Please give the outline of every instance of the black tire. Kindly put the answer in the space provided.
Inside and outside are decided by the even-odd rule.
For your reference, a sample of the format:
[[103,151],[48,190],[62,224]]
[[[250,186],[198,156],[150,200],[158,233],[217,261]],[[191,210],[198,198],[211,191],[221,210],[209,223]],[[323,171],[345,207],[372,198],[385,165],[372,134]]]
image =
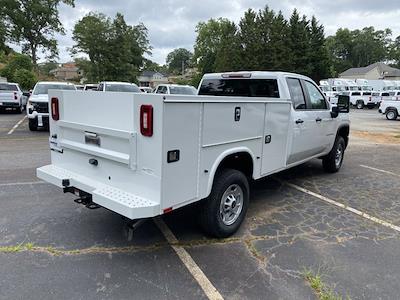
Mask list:
[[37,131],[38,127],[38,124],[37,119],[29,119],[29,127],[30,131]]
[[[224,169],[216,174],[211,192],[208,198],[204,200],[199,217],[201,226],[208,235],[220,238],[225,238],[230,236],[237,231],[244,219],[247,211],[249,200],[249,185],[246,177],[241,171],[230,169]],[[232,188],[239,186],[242,192],[242,207],[233,223],[228,225],[223,221],[220,210],[221,208],[224,194],[229,193],[231,188]],[[235,207],[233,203],[230,208],[234,209]]]
[[386,115],[387,120],[396,120],[398,116],[398,114],[397,110],[393,109],[388,109],[390,110],[387,110],[385,115]]
[[356,104],[356,108],[359,109],[363,109],[364,107],[364,102],[361,100],[357,100]]
[[[331,173],[335,173],[339,171],[343,162],[344,155],[345,149],[346,147],[344,138],[340,136],[337,136],[333,147],[328,155],[324,157],[322,162],[324,170],[327,172]],[[340,158],[337,157],[338,153],[339,150],[340,152]]]

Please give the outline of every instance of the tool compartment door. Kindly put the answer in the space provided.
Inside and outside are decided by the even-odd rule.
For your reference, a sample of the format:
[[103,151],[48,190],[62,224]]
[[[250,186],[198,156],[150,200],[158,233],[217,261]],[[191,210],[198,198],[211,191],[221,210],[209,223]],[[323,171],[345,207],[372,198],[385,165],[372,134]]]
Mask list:
[[289,132],[291,102],[287,103],[266,103],[265,106],[264,134],[263,143],[261,175],[266,175],[283,168],[286,166],[287,149]]

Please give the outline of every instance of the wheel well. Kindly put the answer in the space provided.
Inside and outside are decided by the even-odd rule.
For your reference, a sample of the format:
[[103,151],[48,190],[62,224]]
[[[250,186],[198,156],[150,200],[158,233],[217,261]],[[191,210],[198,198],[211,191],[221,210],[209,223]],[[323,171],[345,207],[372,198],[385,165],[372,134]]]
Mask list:
[[398,114],[398,111],[396,107],[387,107],[385,111],[386,114],[387,112],[393,110],[397,112]]
[[345,141],[346,147],[347,147],[349,139],[349,133],[350,129],[348,126],[345,126],[341,127],[338,131],[338,136],[344,137],[343,138]]
[[222,160],[217,169],[216,174],[223,169],[233,169],[238,170],[245,174],[248,178],[251,178],[253,173],[253,160],[250,154],[246,152],[238,152],[240,153],[236,153],[229,155]]

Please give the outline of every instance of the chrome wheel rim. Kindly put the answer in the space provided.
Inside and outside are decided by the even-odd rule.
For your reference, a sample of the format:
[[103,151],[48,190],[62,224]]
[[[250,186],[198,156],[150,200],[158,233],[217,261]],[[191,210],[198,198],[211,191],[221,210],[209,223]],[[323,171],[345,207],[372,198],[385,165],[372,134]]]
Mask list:
[[221,200],[220,207],[220,216],[223,223],[228,226],[234,224],[239,217],[243,208],[243,191],[241,187],[237,184],[231,184],[224,193]]
[[387,115],[389,119],[393,119],[394,117],[394,112],[391,111],[387,113]]
[[339,144],[336,150],[335,159],[335,163],[336,167],[339,167],[341,164],[343,157],[343,145],[341,144]]

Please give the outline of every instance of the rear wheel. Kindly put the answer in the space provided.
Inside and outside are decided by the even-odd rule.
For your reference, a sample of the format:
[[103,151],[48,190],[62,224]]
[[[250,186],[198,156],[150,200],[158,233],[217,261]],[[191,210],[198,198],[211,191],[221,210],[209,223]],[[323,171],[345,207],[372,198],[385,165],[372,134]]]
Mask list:
[[364,102],[362,100],[358,100],[356,103],[356,108],[359,109],[363,109],[364,107]]
[[237,231],[244,219],[247,211],[249,200],[249,185],[246,177],[241,171],[230,169],[226,169],[216,174],[212,190],[208,198],[204,202],[200,216],[200,223],[204,231],[208,234],[215,237],[222,238],[229,237]]
[[37,119],[29,119],[29,127],[30,131],[37,131],[38,127],[38,124]]
[[332,149],[328,155],[324,157],[322,163],[323,163],[323,167],[326,172],[333,173],[338,172],[341,167],[343,161],[345,149],[346,147],[343,137],[339,136],[335,139],[335,143]]
[[398,114],[396,110],[392,109],[390,111],[389,109],[386,113],[386,118],[389,120],[396,120],[398,116]]

